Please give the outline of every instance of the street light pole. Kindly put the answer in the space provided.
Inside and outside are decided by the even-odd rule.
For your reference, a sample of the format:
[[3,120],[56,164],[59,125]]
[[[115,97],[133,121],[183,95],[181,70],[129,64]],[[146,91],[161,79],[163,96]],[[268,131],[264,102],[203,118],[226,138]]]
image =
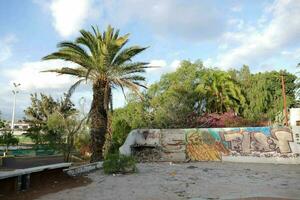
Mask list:
[[15,115],[16,99],[16,95],[18,92],[17,87],[18,87],[22,84],[18,83],[19,84],[13,83],[14,87],[12,92],[13,92],[14,97],[13,106],[12,116],[11,125],[11,129],[13,133],[14,129],[14,123]]

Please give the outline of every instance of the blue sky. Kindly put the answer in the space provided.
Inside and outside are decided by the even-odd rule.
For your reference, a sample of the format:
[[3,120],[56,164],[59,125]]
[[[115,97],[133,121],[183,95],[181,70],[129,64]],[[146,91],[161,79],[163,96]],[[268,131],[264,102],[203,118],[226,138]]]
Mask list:
[[[21,83],[20,90],[17,99],[17,118],[23,118],[23,111],[30,103],[30,93],[41,92],[50,94],[57,98],[75,81],[69,77],[57,76],[53,74],[40,73],[41,70],[65,66],[73,64],[54,61],[41,62],[42,57],[56,50],[56,44],[63,40],[71,40],[75,38],[81,28],[89,29],[91,25],[98,25],[100,29],[104,29],[109,23],[118,28],[124,33],[131,33],[129,45],[134,44],[151,47],[135,59],[145,61],[161,67],[147,72],[146,76],[149,84],[159,80],[161,74],[176,70],[181,59],[195,60],[201,59],[207,67],[219,67],[223,69],[238,68],[247,63],[254,72],[270,70],[286,69],[295,74],[297,64],[300,60],[300,0],[229,0],[225,1],[209,0],[93,0],[12,0],[8,1],[0,1],[0,109],[3,117],[9,119],[11,115],[13,95],[11,91],[13,82]],[[91,92],[88,86],[81,86],[72,98],[77,105],[80,97],[86,97],[87,107],[91,100]],[[122,106],[125,102],[120,91],[114,91],[114,102],[116,106]]]

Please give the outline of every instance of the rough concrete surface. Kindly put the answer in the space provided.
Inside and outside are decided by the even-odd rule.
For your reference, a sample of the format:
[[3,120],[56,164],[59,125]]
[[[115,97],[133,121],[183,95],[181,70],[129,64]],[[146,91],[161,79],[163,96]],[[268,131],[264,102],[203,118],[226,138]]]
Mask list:
[[89,174],[88,177],[92,179],[92,183],[83,187],[69,189],[56,193],[48,194],[39,198],[41,200],[50,200],[54,199],[61,200],[69,199],[74,200],[151,200],[163,200],[186,199],[198,200],[201,199],[236,199],[254,197],[269,197],[264,199],[280,198],[285,199],[300,199],[300,165],[294,165],[257,164],[243,163],[202,162],[201,162],[195,163],[184,163],[180,164],[164,163],[146,163],[138,164],[139,173],[128,175],[104,175],[102,169]]

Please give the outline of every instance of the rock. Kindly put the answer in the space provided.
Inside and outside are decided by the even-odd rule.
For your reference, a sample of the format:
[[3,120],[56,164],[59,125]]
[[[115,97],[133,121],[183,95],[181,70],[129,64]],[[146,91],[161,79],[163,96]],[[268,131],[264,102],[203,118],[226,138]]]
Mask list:
[[199,167],[193,166],[188,166],[187,169],[194,169]]

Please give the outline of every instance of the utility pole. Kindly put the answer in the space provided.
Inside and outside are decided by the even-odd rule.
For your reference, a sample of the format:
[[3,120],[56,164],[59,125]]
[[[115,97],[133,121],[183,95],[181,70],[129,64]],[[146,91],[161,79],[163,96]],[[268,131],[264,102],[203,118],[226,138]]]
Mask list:
[[286,98],[285,85],[284,76],[282,73],[281,76],[282,89],[283,103],[284,110],[285,120],[285,125],[288,126],[288,115],[286,102]]
[[12,116],[11,125],[11,130],[13,133],[14,129],[14,123],[15,115],[16,99],[16,94],[20,92],[17,90],[17,86],[18,87],[22,84],[18,83],[19,84],[13,83],[14,87],[12,92],[13,92],[14,97],[13,106]]

